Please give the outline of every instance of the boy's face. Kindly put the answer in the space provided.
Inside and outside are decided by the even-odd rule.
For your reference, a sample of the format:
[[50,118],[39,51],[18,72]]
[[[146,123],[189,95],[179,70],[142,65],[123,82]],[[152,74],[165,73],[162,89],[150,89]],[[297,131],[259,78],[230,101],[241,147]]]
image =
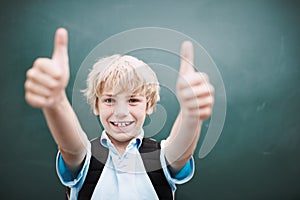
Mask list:
[[106,131],[113,143],[117,144],[120,143],[124,143],[129,141],[136,136],[139,135],[146,116],[146,114],[151,114],[152,108],[147,109],[147,102],[145,96],[137,95],[133,95],[127,92],[123,91],[117,94],[113,93],[113,90],[104,90],[102,94],[98,99],[97,105],[94,110],[94,114],[100,116],[100,120]]

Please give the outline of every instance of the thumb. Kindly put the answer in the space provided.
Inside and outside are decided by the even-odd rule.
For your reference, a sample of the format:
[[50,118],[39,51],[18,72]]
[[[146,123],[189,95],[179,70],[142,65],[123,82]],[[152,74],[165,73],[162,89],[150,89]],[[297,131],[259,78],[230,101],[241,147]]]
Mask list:
[[68,34],[67,30],[63,28],[58,28],[55,34],[54,44],[54,48],[53,52],[52,59],[61,65],[65,66],[68,65]]
[[181,61],[179,73],[182,75],[194,72],[194,59],[193,44],[189,41],[185,41],[182,43],[181,50]]

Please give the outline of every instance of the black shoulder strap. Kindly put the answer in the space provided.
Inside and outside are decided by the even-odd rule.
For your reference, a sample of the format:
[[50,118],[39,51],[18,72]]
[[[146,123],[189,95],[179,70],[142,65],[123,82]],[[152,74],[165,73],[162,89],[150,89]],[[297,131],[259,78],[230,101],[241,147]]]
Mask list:
[[173,196],[171,188],[165,176],[161,165],[160,158],[160,154],[161,148],[160,143],[154,140],[148,138],[144,138],[141,146],[139,149],[146,171],[160,200],[172,200]]
[[[160,143],[148,138],[144,138],[141,146],[139,149],[146,171],[160,200],[172,200],[173,198],[172,192],[171,188],[166,179],[160,163]],[[98,181],[105,165],[108,155],[108,149],[104,147],[100,144],[100,138],[97,138],[93,140],[92,139],[91,144],[92,155],[91,157],[89,169],[84,183],[78,195],[78,200],[86,200],[90,199],[92,195]]]
[[78,195],[78,199],[81,200],[90,200],[92,196],[94,190],[102,172],[108,157],[108,149],[101,145],[99,137],[91,141],[91,152],[92,154],[88,171],[85,181]]

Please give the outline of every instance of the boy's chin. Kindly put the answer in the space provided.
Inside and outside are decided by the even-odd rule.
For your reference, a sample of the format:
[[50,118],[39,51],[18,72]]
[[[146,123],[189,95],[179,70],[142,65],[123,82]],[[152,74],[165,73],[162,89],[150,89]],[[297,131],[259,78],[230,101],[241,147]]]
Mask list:
[[108,135],[110,139],[120,143],[124,143],[128,142],[137,136],[135,135],[134,135],[126,133],[114,133],[112,134],[108,133]]

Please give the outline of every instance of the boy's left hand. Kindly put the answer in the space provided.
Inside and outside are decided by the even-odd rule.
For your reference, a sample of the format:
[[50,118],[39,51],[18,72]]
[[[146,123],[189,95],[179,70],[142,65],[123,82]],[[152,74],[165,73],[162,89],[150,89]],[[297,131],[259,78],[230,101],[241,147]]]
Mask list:
[[204,73],[195,71],[193,64],[194,57],[193,52],[193,47],[192,42],[186,41],[182,43],[181,52],[181,63],[177,83],[176,90],[177,96],[180,106],[183,118],[197,118],[201,120],[204,120],[210,116],[212,112],[212,108],[214,101],[214,88],[210,83],[208,75]]

